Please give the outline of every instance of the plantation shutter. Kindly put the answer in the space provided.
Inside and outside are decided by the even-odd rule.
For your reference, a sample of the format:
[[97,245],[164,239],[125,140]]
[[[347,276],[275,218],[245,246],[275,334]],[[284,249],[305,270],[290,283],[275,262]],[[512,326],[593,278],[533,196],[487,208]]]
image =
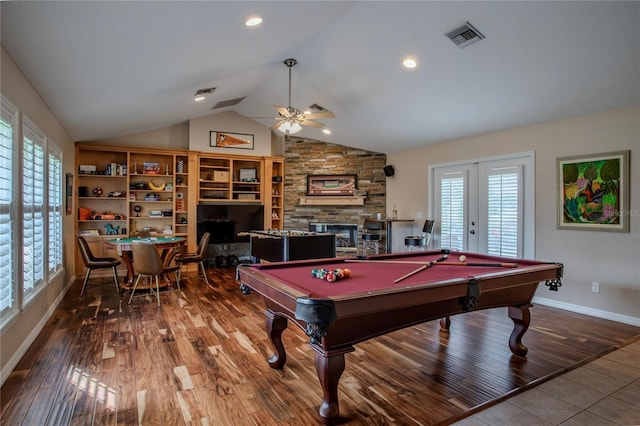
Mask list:
[[45,249],[44,244],[45,240],[44,235],[45,228],[44,219],[45,185],[45,138],[41,131],[29,120],[23,116],[23,233],[23,286],[25,298],[31,294],[36,287],[44,282],[44,257]]
[[7,313],[15,308],[15,279],[13,262],[15,258],[12,209],[14,201],[13,180],[13,165],[15,130],[17,110],[3,98],[1,107],[0,122],[0,278],[0,314],[3,318]]
[[522,167],[518,166],[488,169],[486,174],[487,202],[487,254],[518,258],[522,255],[522,202],[521,198],[522,178]]
[[48,265],[49,273],[53,273],[62,267],[62,249],[63,245],[62,236],[62,178],[62,156],[59,149],[49,141],[48,148],[49,152],[48,159],[48,172],[47,176],[48,182],[48,225]]
[[440,228],[441,248],[459,251],[464,250],[465,223],[465,175],[461,172],[455,172],[442,175],[440,182]]

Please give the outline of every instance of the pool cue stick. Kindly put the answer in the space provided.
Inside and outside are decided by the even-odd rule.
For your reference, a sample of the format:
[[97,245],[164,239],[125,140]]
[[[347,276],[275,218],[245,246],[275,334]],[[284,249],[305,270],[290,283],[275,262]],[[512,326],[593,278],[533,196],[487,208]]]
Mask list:
[[351,263],[379,263],[402,264],[408,264],[423,265],[428,263],[430,262],[420,261],[394,261],[384,260],[362,259],[346,259],[343,261]]
[[518,266],[516,263],[493,263],[471,262],[440,262],[439,265],[452,266],[466,266],[489,267],[494,267],[515,268]]
[[[497,267],[516,268],[518,264],[514,263],[490,263],[468,262],[438,262],[439,265],[452,266],[467,266],[490,267]],[[345,259],[345,262],[354,263],[379,263],[402,264],[411,264],[422,265],[428,262],[408,261],[391,261],[381,260],[349,259]]]
[[413,271],[395,280],[394,279],[394,283],[397,283],[423,270],[428,268],[437,263],[446,260],[448,257],[448,255],[444,255],[441,257],[433,261],[429,262],[425,264]]
[[416,269],[393,281],[395,282],[393,283],[397,283],[423,270],[428,268],[429,264],[423,264],[423,265]]

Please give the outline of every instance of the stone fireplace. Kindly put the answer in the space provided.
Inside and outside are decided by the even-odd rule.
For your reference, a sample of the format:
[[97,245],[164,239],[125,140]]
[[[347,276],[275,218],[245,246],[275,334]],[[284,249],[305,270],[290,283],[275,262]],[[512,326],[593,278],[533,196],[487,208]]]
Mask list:
[[[305,139],[291,138],[285,145],[284,218],[284,229],[316,232],[312,224],[337,226],[336,231],[329,231],[338,235],[344,235],[345,239],[338,242],[337,252],[344,253],[350,250],[356,251],[358,233],[365,219],[374,219],[378,213],[386,215],[386,177],[383,170],[386,164],[386,155],[350,147]],[[317,196],[307,196],[307,175],[341,175],[354,173],[357,177],[357,189],[362,197],[339,196],[333,197]],[[360,202],[356,202],[355,198],[360,198]]]
[[336,252],[338,255],[343,254],[354,254],[357,252],[358,240],[358,224],[342,223],[331,223],[311,222],[309,225],[309,231],[314,232],[336,234]]

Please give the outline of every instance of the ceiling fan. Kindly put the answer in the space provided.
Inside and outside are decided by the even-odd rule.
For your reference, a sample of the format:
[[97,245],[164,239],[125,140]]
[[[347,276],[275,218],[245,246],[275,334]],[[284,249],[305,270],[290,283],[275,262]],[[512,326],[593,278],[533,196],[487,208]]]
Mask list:
[[302,126],[307,126],[317,128],[321,128],[325,125],[313,120],[321,118],[331,118],[335,117],[334,113],[328,110],[324,110],[317,112],[303,112],[298,109],[291,106],[291,70],[297,63],[296,59],[290,58],[284,60],[284,64],[289,68],[289,102],[287,107],[277,105],[273,105],[280,115],[274,118],[279,121],[271,127],[271,129],[278,130],[288,135],[296,133],[302,130]]

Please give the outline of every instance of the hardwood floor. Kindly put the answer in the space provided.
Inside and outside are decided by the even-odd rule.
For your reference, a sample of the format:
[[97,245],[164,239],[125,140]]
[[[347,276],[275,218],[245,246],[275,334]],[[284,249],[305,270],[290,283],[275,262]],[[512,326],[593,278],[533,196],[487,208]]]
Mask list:
[[[89,287],[84,297],[79,297],[81,281],[76,282],[44,329],[1,389],[1,425],[86,425],[147,424],[170,425],[192,424],[213,425],[318,425],[317,411],[322,392],[314,369],[314,355],[303,332],[292,324],[282,337],[289,357],[284,370],[271,370],[266,361],[273,353],[264,328],[263,301],[258,294],[243,295],[234,280],[234,268],[209,269],[211,287],[196,279],[195,271],[184,278],[182,291],[163,293],[159,310],[153,297],[135,298],[130,306],[106,279],[104,286]],[[537,305],[531,309],[532,325],[522,341],[530,348],[526,360],[511,355],[507,343],[513,325],[504,308],[453,316],[450,333],[440,332],[437,320],[402,330],[357,345],[355,352],[346,355],[346,369],[339,384],[341,422],[352,425],[414,424],[419,425],[449,424],[523,389],[568,371],[639,337],[640,328]]]

